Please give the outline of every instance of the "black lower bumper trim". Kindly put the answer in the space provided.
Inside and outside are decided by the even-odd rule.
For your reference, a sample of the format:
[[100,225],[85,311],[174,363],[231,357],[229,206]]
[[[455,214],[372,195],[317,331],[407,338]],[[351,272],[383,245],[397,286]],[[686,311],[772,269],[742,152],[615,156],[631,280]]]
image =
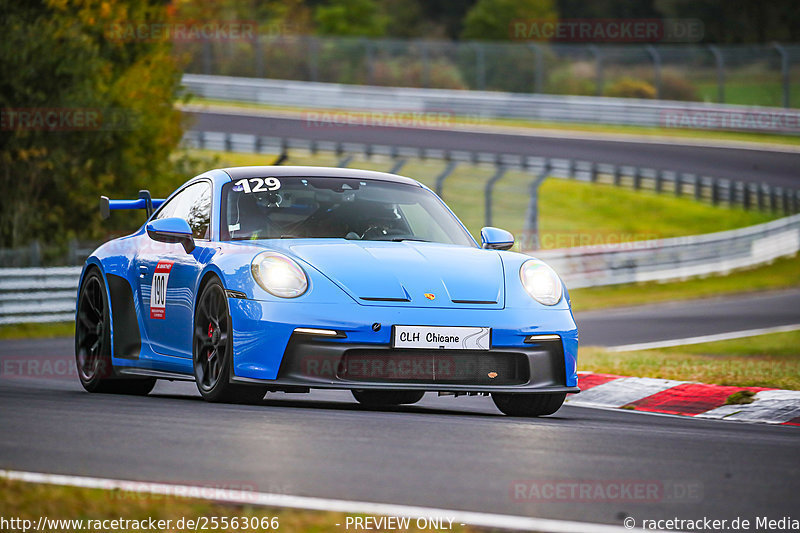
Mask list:
[[346,389],[396,389],[447,392],[579,392],[578,388],[566,386],[563,348],[560,340],[551,340],[511,347],[498,347],[487,351],[435,350],[401,350],[388,347],[309,338],[297,335],[292,337],[288,345],[276,380],[257,380],[234,378],[238,381],[269,384],[275,387],[296,387]]

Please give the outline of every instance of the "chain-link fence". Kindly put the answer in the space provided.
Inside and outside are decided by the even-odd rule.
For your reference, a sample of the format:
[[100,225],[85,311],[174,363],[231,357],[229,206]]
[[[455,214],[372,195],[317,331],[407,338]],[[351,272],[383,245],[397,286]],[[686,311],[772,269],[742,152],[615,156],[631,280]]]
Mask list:
[[328,38],[294,35],[257,36],[250,40],[184,41],[175,43],[176,52],[186,62],[186,73],[387,86],[460,89],[592,96],[599,95],[789,107],[800,107],[800,44],[725,45],[679,44],[610,44],[507,42],[468,42],[351,38]]

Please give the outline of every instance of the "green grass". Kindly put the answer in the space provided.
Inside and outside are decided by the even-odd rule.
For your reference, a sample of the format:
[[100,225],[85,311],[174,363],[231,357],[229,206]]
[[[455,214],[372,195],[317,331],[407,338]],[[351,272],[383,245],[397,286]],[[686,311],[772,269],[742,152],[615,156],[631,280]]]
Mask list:
[[[781,81],[771,80],[760,80],[756,79],[747,81],[741,80],[726,80],[724,91],[725,103],[730,104],[782,107],[783,103],[783,89]],[[698,84],[698,97],[704,101],[716,102],[718,97],[718,87],[716,82]],[[790,103],[795,111],[800,101],[800,88],[797,83],[793,82],[790,88]]]
[[[579,352],[579,370],[633,376],[693,381],[722,385],[764,387],[800,390],[800,331],[794,331],[725,341],[633,352],[612,352],[596,347],[582,347]],[[745,402],[747,398],[736,398],[731,401]]]
[[[477,129],[481,127],[511,127],[535,130],[558,130],[569,132],[601,133],[622,135],[660,137],[701,141],[715,140],[720,141],[765,143],[792,146],[800,146],[800,137],[792,135],[748,132],[692,130],[684,129],[634,126],[552,122],[515,119],[473,119],[466,117],[453,117],[453,126],[473,126]],[[255,109],[296,114],[301,117],[307,112],[319,113],[320,109],[311,109],[281,106],[275,106],[244,102],[234,102],[200,98],[193,98],[190,104],[243,109]],[[712,102],[716,97],[716,87],[714,93],[708,99]]]
[[795,257],[778,259],[772,264],[747,270],[737,271],[727,275],[720,275],[681,281],[662,283],[654,282],[570,290],[573,309],[578,312],[596,309],[608,308],[721,296],[742,293],[800,287],[800,255]]
[[[83,519],[85,527],[88,521],[121,519],[128,520],[172,520],[168,527],[155,531],[186,531],[195,529],[190,527],[176,528],[179,519],[196,519],[200,517],[239,517],[238,526],[226,528],[219,527],[212,528],[212,523],[208,522],[209,530],[220,532],[249,532],[278,531],[319,533],[344,531],[347,517],[364,515],[349,515],[342,513],[261,507],[244,505],[226,505],[202,500],[163,495],[150,495],[116,490],[112,491],[20,482],[0,478],[0,515],[6,519],[15,518],[32,521],[32,527],[36,527],[41,516],[51,519]],[[243,518],[260,520],[278,517],[278,528],[242,528]],[[231,481],[220,482],[219,489],[234,490],[241,487],[259,490],[253,481]],[[83,528],[107,531],[144,531],[142,527],[116,528],[104,526],[99,528]],[[453,532],[484,531],[478,528],[453,523]],[[407,531],[435,531],[417,528],[413,518]],[[213,483],[194,483],[208,488],[210,493],[215,487]],[[63,528],[72,531],[77,528]]]
[[9,324],[0,326],[0,340],[18,339],[27,338],[46,338],[69,337],[73,336],[75,331],[74,321],[69,322],[47,323],[37,323]]

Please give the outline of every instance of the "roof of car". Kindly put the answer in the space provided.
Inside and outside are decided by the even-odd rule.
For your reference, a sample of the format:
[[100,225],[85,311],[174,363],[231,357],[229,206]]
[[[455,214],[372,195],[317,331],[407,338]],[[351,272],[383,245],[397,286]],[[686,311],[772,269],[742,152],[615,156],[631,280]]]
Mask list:
[[234,180],[255,177],[317,177],[370,179],[415,185],[422,185],[417,181],[407,177],[381,172],[346,168],[303,166],[246,166],[242,167],[233,167],[221,169]]

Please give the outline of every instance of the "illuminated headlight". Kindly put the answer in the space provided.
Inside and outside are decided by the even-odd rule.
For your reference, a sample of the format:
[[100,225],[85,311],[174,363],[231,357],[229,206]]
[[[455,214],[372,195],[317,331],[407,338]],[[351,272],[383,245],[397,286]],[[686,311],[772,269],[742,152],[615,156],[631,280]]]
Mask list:
[[305,273],[297,263],[285,255],[273,252],[263,252],[254,258],[251,264],[251,271],[255,280],[263,289],[276,296],[283,298],[293,298],[302,295],[307,290],[308,281]]
[[520,267],[520,276],[522,284],[531,297],[537,301],[545,305],[551,306],[556,304],[561,300],[563,292],[562,284],[556,273],[548,265],[536,260],[528,260]]

